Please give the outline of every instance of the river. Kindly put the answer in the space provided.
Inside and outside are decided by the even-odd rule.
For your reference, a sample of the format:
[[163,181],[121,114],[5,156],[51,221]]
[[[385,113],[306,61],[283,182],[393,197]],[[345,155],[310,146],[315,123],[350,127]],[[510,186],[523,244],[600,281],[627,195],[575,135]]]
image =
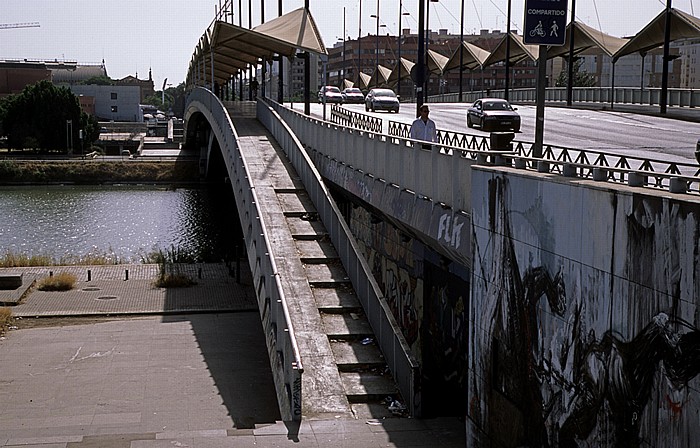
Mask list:
[[0,187],[0,255],[16,254],[50,256],[57,261],[103,255],[114,262],[129,263],[140,263],[155,251],[176,251],[187,254],[194,260],[207,262],[218,261],[232,255],[235,242],[240,240],[232,230],[238,228],[235,206],[231,192],[222,186],[202,188],[179,188],[152,186],[118,185],[101,186],[38,186]]

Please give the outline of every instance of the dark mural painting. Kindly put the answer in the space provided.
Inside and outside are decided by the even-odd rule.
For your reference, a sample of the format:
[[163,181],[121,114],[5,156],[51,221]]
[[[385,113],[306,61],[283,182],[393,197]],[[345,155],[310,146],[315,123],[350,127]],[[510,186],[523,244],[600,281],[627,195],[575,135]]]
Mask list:
[[[698,438],[700,351],[700,331],[696,328],[698,264],[697,238],[699,226],[695,216],[655,199],[627,198],[609,200],[598,217],[611,220],[595,238],[582,238],[582,250],[576,252],[577,245],[557,238],[554,232],[563,226],[532,225],[530,206],[539,207],[539,201],[514,197],[506,176],[488,176],[483,213],[474,212],[474,270],[469,331],[468,446],[486,447],[585,447],[696,446]],[[607,262],[615,276],[579,262],[576,256],[596,260],[587,247],[601,242],[609,244],[599,246],[623,259],[624,263]],[[676,231],[676,237],[659,234],[662,227],[666,233]],[[551,194],[558,193],[561,186],[553,186]],[[551,193],[538,186],[540,195]],[[561,215],[550,215],[555,222]],[[694,242],[689,248],[683,240]]]

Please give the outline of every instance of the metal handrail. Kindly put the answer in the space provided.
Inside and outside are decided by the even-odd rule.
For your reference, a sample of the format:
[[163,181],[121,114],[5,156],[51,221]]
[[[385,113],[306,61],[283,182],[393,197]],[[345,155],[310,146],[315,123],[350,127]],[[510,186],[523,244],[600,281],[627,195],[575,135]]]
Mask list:
[[[246,160],[240,156],[237,132],[223,103],[209,90],[201,86],[192,90],[187,100],[186,120],[195,112],[200,112],[206,117],[219,144],[229,175],[233,181],[236,205],[240,213],[242,227],[246,233],[246,243],[248,247],[248,260],[254,279],[259,310],[262,318],[265,332],[274,336],[274,341],[267,340],[270,359],[279,403],[283,419],[298,420],[302,419],[302,402],[301,378],[303,371],[303,366],[283,287],[280,282],[279,273],[274,258],[273,246],[268,238],[267,225],[259,205]],[[268,288],[266,279],[272,277],[274,285]],[[275,371],[276,366],[281,366],[282,372]],[[281,373],[282,381],[277,380]]]
[[[513,140],[513,149],[518,156],[530,160],[568,163],[595,168],[613,168],[618,171],[637,172],[641,175],[655,178],[661,173],[665,174],[663,178],[675,177],[692,179],[691,185],[697,183],[700,178],[700,168],[696,164],[680,162],[673,162],[661,159],[630,156],[594,150],[582,149],[553,145],[544,145],[542,158],[533,158],[534,142],[519,140]],[[438,129],[438,143],[470,150],[490,150],[490,137]],[[402,137],[410,132],[410,124],[390,121],[388,128],[389,134],[398,137]],[[626,183],[624,176],[609,179],[621,183]],[[654,183],[660,187],[671,185],[668,181]]]
[[372,116],[351,111],[338,105],[335,104],[331,106],[330,122],[365,131],[378,133],[382,133],[382,124],[383,120],[380,118]]
[[[631,104],[635,105],[658,106],[661,101],[661,88],[619,87],[573,87],[572,92],[572,102],[577,103]],[[670,88],[667,95],[667,105],[673,107],[689,108],[700,107],[700,89],[686,89]],[[516,103],[534,103],[536,99],[536,88],[509,89],[509,101]],[[506,92],[502,89],[462,92],[462,102],[472,102],[479,98],[488,97],[504,98]],[[545,93],[545,102],[567,102],[567,87],[547,87]],[[432,95],[428,98],[428,102],[459,102],[459,93],[454,92],[444,94]]]
[[324,122],[315,120],[285,108],[274,101],[265,100],[266,104],[260,101],[258,108],[258,119],[267,127],[284,150],[300,177],[326,228],[368,318],[370,325],[377,336],[380,348],[403,397],[407,402],[407,408],[412,416],[420,416],[420,365],[411,353],[409,345],[402,333],[378,284],[349,227],[324,183],[319,172],[292,127],[291,121],[310,119],[322,126]]

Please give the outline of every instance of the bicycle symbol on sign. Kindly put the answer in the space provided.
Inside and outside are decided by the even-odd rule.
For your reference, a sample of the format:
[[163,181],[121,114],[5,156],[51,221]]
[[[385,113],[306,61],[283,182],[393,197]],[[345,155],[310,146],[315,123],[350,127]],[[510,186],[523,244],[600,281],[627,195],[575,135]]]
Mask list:
[[537,36],[541,37],[545,37],[546,36],[546,32],[544,31],[543,26],[541,21],[539,21],[538,25],[533,29],[529,32],[531,38],[532,37]]

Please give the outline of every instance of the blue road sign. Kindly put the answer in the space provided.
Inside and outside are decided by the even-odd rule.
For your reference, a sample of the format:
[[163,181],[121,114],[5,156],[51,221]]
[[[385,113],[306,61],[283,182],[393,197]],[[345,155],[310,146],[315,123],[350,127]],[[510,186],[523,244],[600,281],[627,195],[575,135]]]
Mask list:
[[525,0],[525,15],[523,37],[525,44],[539,45],[562,46],[565,42],[565,32],[567,21],[567,16],[568,0]]

